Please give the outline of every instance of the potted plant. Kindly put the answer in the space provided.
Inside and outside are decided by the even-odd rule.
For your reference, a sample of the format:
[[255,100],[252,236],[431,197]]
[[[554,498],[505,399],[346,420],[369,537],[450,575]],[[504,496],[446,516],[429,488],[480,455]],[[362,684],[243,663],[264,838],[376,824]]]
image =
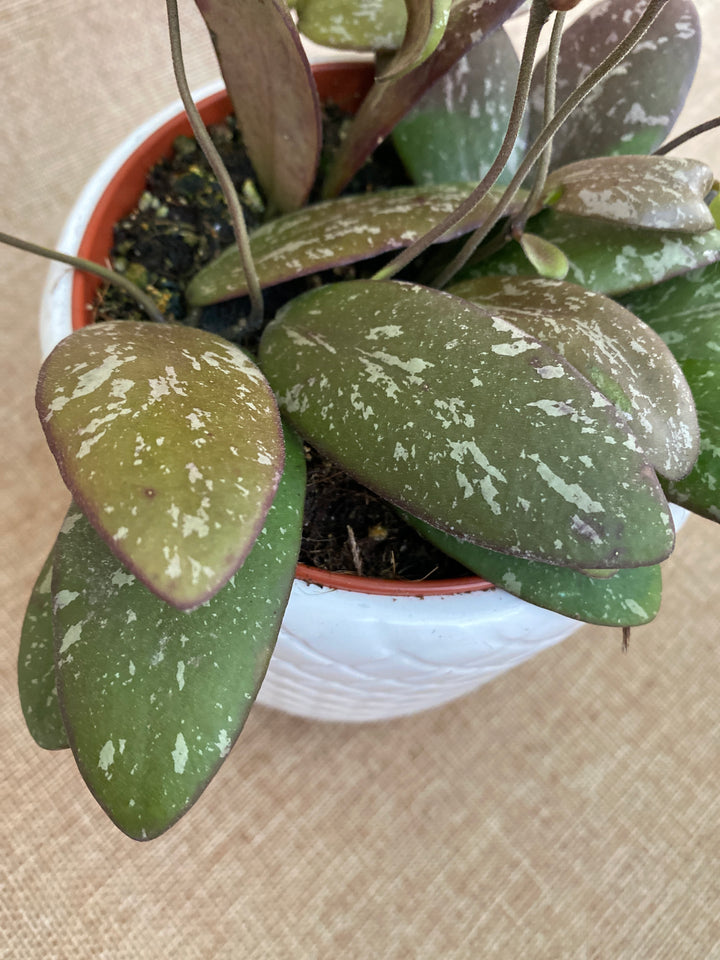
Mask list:
[[[165,323],[168,298],[156,285],[137,293],[138,272],[124,263],[125,283],[160,323],[114,320],[85,327],[62,340],[42,366],[37,393],[40,418],[74,502],[28,606],[19,661],[21,696],[31,732],[44,747],[71,746],[87,784],[117,825],[137,839],[159,835],[193,803],[229,751],[260,688],[293,579],[302,526],[306,444],[391,503],[424,538],[509,593],[582,621],[629,626],[652,619],[660,600],[660,562],[673,550],[674,530],[668,499],[716,519],[713,327],[720,254],[713,175],[704,164],[657,154],[682,105],[695,66],[700,35],[692,0],[650,0],[642,11],[615,0],[601,3],[563,32],[566,3],[533,0],[520,67],[501,28],[521,2],[386,2],[368,19],[356,3],[314,0],[296,4],[299,27],[314,39],[333,40],[340,24],[351,45],[375,47],[375,75],[357,112],[324,160],[316,199],[321,146],[320,101],[296,27],[283,3],[197,0],[210,29],[255,177],[240,184],[247,208],[260,210],[260,224],[247,236],[242,207],[187,97],[175,30],[173,55],[188,113],[228,198],[237,243],[201,269],[183,290],[189,313]],[[378,143],[389,135],[415,184],[343,195]],[[232,335],[255,354],[199,327],[202,306],[234,299]],[[549,54],[534,66],[540,31],[553,18]],[[664,84],[657,83],[654,49],[662,39]]]

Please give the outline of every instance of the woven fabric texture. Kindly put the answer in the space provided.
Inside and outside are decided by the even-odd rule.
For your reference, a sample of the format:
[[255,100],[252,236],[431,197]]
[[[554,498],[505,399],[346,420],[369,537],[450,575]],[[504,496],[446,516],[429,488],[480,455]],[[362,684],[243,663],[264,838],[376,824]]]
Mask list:
[[[0,590],[0,959],[5,960],[288,960],[475,960],[479,958],[571,960],[698,960],[720,957],[720,532],[711,523],[691,518],[666,569],[664,603],[656,623],[634,631],[627,656],[616,631],[590,627],[455,704],[413,718],[359,727],[304,722],[267,709],[256,708],[240,741],[194,810],[169,833],[151,844],[134,843],[111,826],[83,785],[68,752],[49,754],[37,749],[25,729],[16,692],[15,665],[20,624],[29,591],[64,513],[68,498],[45,446],[32,405],[39,360],[36,317],[46,266],[28,255],[0,248],[2,437]],[[155,0],[0,0],[0,71],[3,96],[0,209],[2,229],[51,245],[86,177],[132,127],[175,98],[162,6]],[[212,51],[193,3],[181,4],[190,81],[197,86],[215,77]],[[677,128],[717,113],[720,64],[710,49],[704,56],[692,111]],[[712,134],[691,152],[720,166],[720,137]],[[714,0],[703,0],[708,37],[719,17]]]

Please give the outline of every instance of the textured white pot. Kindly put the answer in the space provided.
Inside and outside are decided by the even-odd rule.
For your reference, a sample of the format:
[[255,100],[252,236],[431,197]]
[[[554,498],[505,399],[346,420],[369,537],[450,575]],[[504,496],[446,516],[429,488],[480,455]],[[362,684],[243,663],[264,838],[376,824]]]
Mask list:
[[[357,591],[358,579],[347,577],[344,584],[354,589],[320,586],[296,578],[278,641],[257,702],[301,716],[332,721],[369,721],[405,715],[442,704],[464,694],[564,638],[583,625],[576,620],[530,605],[498,589],[463,591],[421,596],[374,595]],[[182,111],[178,101],[137,129],[111,154],[86,185],[65,224],[57,247],[64,252],[76,254],[91,215],[118,171],[147,138]],[[72,270],[54,263],[50,268],[41,305],[40,336],[44,355],[71,332]],[[198,99],[217,90],[218,86],[198,91]]]

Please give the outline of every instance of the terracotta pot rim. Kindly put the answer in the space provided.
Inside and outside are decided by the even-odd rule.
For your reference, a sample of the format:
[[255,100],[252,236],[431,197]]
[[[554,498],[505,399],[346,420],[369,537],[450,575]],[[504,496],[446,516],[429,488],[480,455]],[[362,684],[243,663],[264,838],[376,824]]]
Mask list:
[[[129,177],[136,181],[138,165],[143,164],[143,171],[168,151],[168,145],[181,133],[190,134],[189,122],[180,110],[174,117],[162,124],[122,163],[104,190],[89,219],[78,248],[78,256],[98,260],[98,234],[104,233],[109,239],[113,224],[124,214],[118,211],[124,206],[126,212],[137,204],[138,192],[125,184]],[[346,573],[334,573],[298,563],[295,576],[296,580],[332,589],[380,596],[419,597],[457,594],[491,590],[495,587],[482,577],[470,576],[453,579],[426,581],[389,580]],[[98,280],[76,271],[72,283],[72,330],[79,329],[87,324],[87,306],[99,284]],[[358,83],[367,85],[373,67],[361,61],[313,63],[313,73],[317,77],[338,71],[357,78]],[[201,99],[198,105],[204,116],[210,113],[212,123],[226,114],[229,103],[226,91],[222,90]],[[103,255],[110,248],[106,243]]]

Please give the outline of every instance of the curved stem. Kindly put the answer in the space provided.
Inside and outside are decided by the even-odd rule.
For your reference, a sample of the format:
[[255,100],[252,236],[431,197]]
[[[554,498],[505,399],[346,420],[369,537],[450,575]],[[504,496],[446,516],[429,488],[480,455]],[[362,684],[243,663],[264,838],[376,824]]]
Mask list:
[[374,275],[373,279],[389,279],[401,270],[466,216],[481,202],[495,183],[510,157],[519,133],[529,93],[533,65],[541,31],[550,14],[546,0],[533,0],[518,76],[515,94],[505,135],[497,155],[490,168],[475,189],[449,216],[411,244]]
[[720,115],[711,120],[706,121],[693,127],[662,146],[653,153],[654,156],[662,156],[693,138],[703,133],[720,126]]
[[543,151],[562,125],[585,98],[627,55],[645,34],[668,0],[650,0],[640,18],[613,51],[586,78],[563,103],[550,122],[543,129],[530,148],[492,214],[481,228],[474,232],[458,254],[437,279],[436,286],[443,287],[465,265],[479,245],[508,209],[517,191],[540,157]]
[[249,322],[254,323],[262,321],[264,311],[262,291],[251,252],[243,211],[231,178],[212,140],[209,135],[191,95],[185,72],[182,50],[177,0],[166,0],[171,53],[177,86],[194,134],[218,181],[228,207],[243,268],[248,285],[248,292],[250,300]]
[[93,274],[119,287],[135,299],[138,304],[143,308],[152,320],[162,323],[167,323],[166,319],[151,298],[129,279],[113,270],[91,261],[68,254],[63,253],[20,239],[0,231],[0,242],[35,255],[71,266],[75,269]]
[[[554,115],[556,108],[556,90],[559,55],[566,13],[558,12],[555,16],[548,50],[546,58],[543,117],[543,126],[547,126]],[[534,180],[529,194],[518,216],[513,223],[513,232],[522,232],[528,219],[540,198],[550,167],[552,152],[552,138],[546,146],[538,162]]]

